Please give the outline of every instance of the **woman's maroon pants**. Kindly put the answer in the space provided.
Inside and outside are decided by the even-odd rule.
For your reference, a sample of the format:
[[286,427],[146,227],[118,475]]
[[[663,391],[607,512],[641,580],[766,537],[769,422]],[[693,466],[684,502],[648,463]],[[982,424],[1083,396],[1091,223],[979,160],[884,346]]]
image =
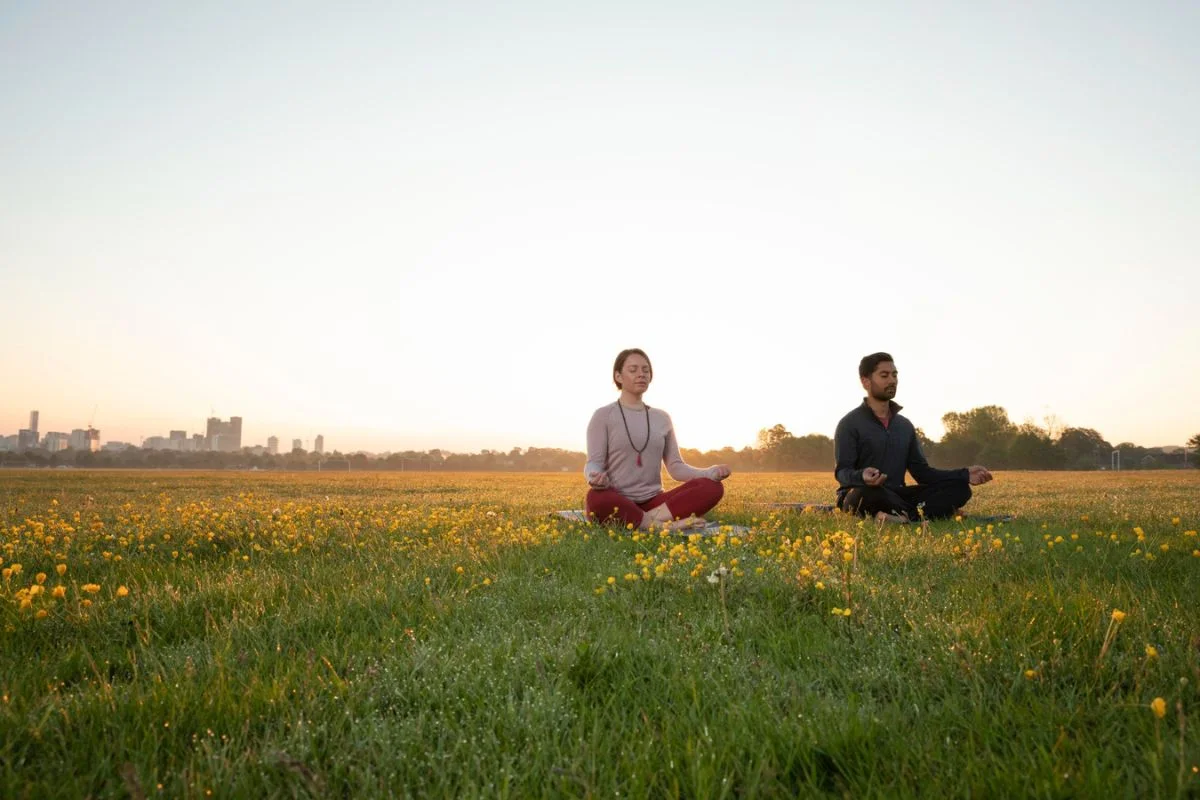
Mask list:
[[724,489],[722,483],[708,478],[695,478],[641,503],[636,503],[613,489],[598,490],[592,489],[587,493],[586,508],[589,518],[602,524],[617,520],[626,525],[640,526],[645,512],[665,503],[675,520],[694,515],[700,516],[715,507],[722,497]]

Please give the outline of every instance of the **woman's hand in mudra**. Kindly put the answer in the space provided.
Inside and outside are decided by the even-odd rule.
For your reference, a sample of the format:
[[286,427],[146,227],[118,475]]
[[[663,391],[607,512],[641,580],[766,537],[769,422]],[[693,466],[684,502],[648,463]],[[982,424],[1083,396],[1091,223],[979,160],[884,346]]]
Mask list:
[[727,465],[722,464],[713,466],[712,469],[715,480],[722,481],[729,477],[732,473],[731,468]]
[[598,472],[589,476],[588,481],[590,487],[599,490],[607,489],[611,484],[606,472]]

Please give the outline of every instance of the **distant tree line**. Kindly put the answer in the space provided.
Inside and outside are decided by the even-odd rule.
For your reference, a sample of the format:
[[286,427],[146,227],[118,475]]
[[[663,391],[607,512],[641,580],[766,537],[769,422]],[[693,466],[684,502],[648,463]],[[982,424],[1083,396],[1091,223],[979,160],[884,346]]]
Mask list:
[[[439,449],[381,454],[317,454],[299,449],[271,456],[246,448],[239,452],[182,452],[133,448],[97,452],[66,450],[53,453],[37,449],[20,453],[0,452],[0,466],[23,467],[238,469],[301,471],[517,471],[562,472],[581,471],[587,458],[584,453],[554,448],[514,448],[509,451],[483,450],[478,453],[450,453]],[[1050,419],[1044,428],[1028,421],[1015,425],[1003,407],[991,405],[943,415],[944,435],[940,441],[932,441],[918,427],[917,434],[928,459],[936,466],[952,467],[978,463],[996,469],[1055,470],[1107,470],[1117,462],[1113,452],[1119,452],[1120,469],[1164,469],[1200,466],[1200,432],[1187,441],[1191,454],[1181,448],[1170,452],[1126,442],[1111,444],[1092,428],[1062,427]],[[833,439],[822,434],[795,435],[779,424],[759,431],[756,446],[703,451],[685,448],[680,451],[685,461],[698,465],[725,463],[736,471],[833,471]]]

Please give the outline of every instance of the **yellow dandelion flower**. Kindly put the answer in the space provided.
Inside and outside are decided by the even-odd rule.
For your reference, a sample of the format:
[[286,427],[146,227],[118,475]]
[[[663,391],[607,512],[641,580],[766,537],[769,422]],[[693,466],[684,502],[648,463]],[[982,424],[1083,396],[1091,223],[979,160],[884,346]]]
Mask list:
[[616,583],[616,578],[613,576],[609,576],[606,581],[608,585],[615,585]]
[[124,597],[128,595],[129,591],[127,587],[122,585],[117,588],[116,593],[117,598]]
[[1118,609],[1114,609],[1111,614],[1111,619],[1115,622],[1119,623],[1123,621],[1126,617],[1126,613]]
[[822,581],[818,581],[815,583],[815,587],[819,590],[823,590],[825,589],[825,585]]
[[1158,657],[1158,651],[1154,646],[1150,645],[1146,645],[1145,650],[1145,654],[1148,659],[1154,659]]
[[80,601],[81,607],[87,608],[92,605],[92,601],[86,598]]
[[62,563],[55,566],[56,573],[60,576],[63,576],[67,570],[67,565]]
[[1027,669],[1024,673],[1025,678],[1031,680],[1037,677],[1037,671],[1032,669]]
[[101,588],[100,585],[93,583],[87,583],[89,584],[84,584],[81,588],[83,591],[91,594],[95,594],[99,592]]
[[52,596],[57,599],[64,599],[66,594],[65,586],[59,585],[54,587],[52,591]]
[[465,573],[464,572],[464,568],[462,566],[458,566],[455,568],[455,572],[460,575]]
[[43,619],[47,617],[48,613],[46,609],[39,609],[35,614],[35,619]]
[[1157,697],[1151,702],[1150,707],[1156,717],[1157,718],[1161,719],[1165,717],[1166,709],[1166,704],[1164,698],[1160,697]]
[[35,579],[38,585],[44,584],[47,578],[47,574],[43,572],[36,573]]
[[843,554],[843,561],[847,563],[853,561],[854,557],[853,553],[849,551],[845,551]]

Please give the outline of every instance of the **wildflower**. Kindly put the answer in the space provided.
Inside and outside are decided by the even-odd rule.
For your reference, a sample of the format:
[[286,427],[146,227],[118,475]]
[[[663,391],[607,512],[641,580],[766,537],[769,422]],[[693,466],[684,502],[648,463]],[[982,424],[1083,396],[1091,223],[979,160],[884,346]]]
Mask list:
[[1111,618],[1114,622],[1119,623],[1123,621],[1126,617],[1126,613],[1118,609],[1114,609],[1111,614]]
[[1031,680],[1037,677],[1037,671],[1033,669],[1027,669],[1024,673],[1025,678]]
[[122,585],[117,588],[116,593],[117,598],[124,597],[128,595],[129,591],[127,587]]
[[42,572],[38,572],[35,577],[36,582],[40,585],[44,583],[47,578],[46,573]]
[[613,576],[609,576],[607,579],[607,584],[611,586],[616,584],[616,578]]
[[1148,659],[1154,659],[1158,657],[1158,651],[1154,646],[1150,645],[1146,645],[1145,650],[1145,654]]
[[52,591],[52,596],[57,599],[64,599],[66,594],[65,586],[59,585],[54,587]]
[[81,588],[83,591],[91,594],[95,594],[99,592],[101,588],[100,585],[93,583],[87,583],[89,584],[84,584]]
[[844,551],[843,556],[843,561],[847,563],[853,561],[854,557],[853,553],[849,551]]
[[815,587],[819,590],[823,590],[825,589],[825,585],[822,581],[818,581],[815,583]]
[[1166,704],[1164,698],[1160,697],[1157,697],[1151,702],[1150,707],[1156,718],[1161,719],[1165,717],[1166,709]]
[[36,612],[35,617],[37,619],[43,619],[47,617],[48,613],[46,609],[40,609]]

